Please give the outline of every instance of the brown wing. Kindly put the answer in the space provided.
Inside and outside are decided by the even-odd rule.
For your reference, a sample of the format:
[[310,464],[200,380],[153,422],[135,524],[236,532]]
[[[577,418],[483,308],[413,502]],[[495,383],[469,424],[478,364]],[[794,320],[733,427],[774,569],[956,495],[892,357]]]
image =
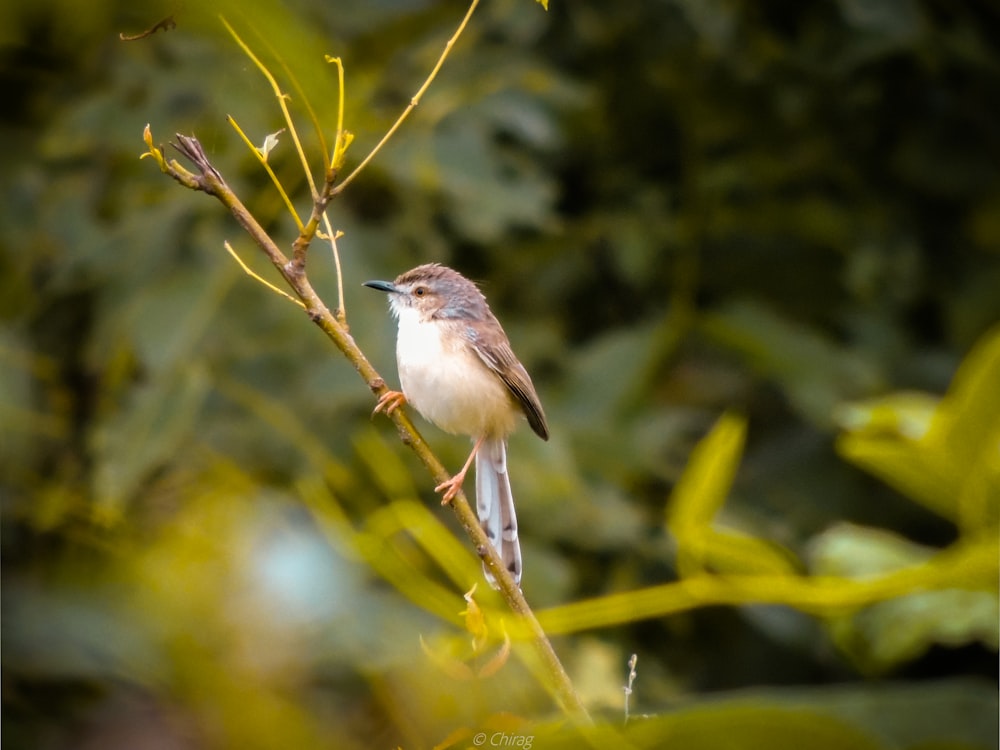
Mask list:
[[[505,335],[494,318],[492,321],[479,322],[466,328],[466,337],[482,361],[498,375],[518,401],[533,431],[543,439],[548,440],[548,430],[543,409],[528,373],[515,356]],[[480,335],[479,326],[490,327],[489,335]]]

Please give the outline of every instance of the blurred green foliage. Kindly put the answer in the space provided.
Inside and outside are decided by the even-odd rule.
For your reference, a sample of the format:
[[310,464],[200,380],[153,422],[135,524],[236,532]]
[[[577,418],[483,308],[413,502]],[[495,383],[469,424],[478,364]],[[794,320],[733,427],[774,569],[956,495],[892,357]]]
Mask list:
[[[525,557],[525,589],[599,724],[583,738],[563,725],[513,621],[481,583],[476,594],[493,636],[485,647],[471,640],[462,595],[480,580],[479,565],[416,462],[381,419],[370,421],[371,394],[298,309],[251,281],[221,248],[225,239],[265,277],[269,270],[218,203],[180,188],[139,157],[142,131],[195,133],[218,169],[283,246],[296,236],[277,194],[224,118],[231,114],[256,144],[284,126],[269,87],[220,25],[221,12],[282,80],[311,153],[306,102],[331,137],[336,114],[336,77],[324,54],[344,59],[350,167],[369,151],[410,100],[464,11],[440,0],[185,4],[14,0],[0,7],[0,73],[5,102],[0,149],[0,488],[3,573],[3,739],[10,748],[467,746],[478,731],[535,739],[534,747],[598,742],[626,747],[996,747],[997,545],[1000,468],[1000,138],[988,105],[1000,97],[1000,13],[989,2],[910,0],[730,3],[723,0],[553,3],[548,13],[529,0],[486,1],[403,131],[330,209],[344,264],[347,314],[353,335],[392,384],[394,331],[381,299],[359,285],[436,259],[479,279],[540,391],[553,431],[550,443],[515,435],[510,456]],[[268,160],[306,212],[308,191],[285,133]],[[334,266],[320,244],[310,257],[310,278],[335,306]],[[490,678],[456,680],[460,664],[475,672],[500,652],[505,630],[515,637],[513,656]],[[460,463],[468,446],[428,427],[425,434],[449,466]],[[629,725],[622,727],[626,661],[639,654]],[[135,42],[119,41],[173,14],[178,27]]]

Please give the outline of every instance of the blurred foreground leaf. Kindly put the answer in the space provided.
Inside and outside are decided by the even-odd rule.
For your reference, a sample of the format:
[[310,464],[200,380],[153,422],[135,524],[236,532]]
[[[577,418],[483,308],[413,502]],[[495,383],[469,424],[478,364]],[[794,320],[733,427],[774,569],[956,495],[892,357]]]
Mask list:
[[795,573],[794,556],[777,545],[734,530],[717,530],[713,525],[713,520],[726,501],[741,458],[746,430],[746,419],[727,414],[721,417],[710,433],[694,449],[689,463],[674,489],[667,508],[667,523],[678,544],[677,565],[681,576],[690,576],[707,568],[719,572],[774,574]]
[[985,335],[961,365],[946,396],[938,401],[918,395],[894,395],[869,401],[841,406],[836,412],[844,431],[837,443],[838,451],[848,460],[871,472],[909,497],[958,525],[965,533],[977,534],[996,529],[1000,519],[1000,326]]

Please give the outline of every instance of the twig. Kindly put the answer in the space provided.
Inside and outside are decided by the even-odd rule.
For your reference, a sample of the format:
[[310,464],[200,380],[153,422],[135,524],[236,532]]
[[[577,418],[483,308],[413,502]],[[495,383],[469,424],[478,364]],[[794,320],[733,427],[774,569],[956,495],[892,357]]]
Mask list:
[[[145,155],[154,158],[162,171],[187,187],[212,195],[224,205],[265,254],[302,302],[309,317],[333,342],[355,368],[373,393],[379,397],[388,390],[384,380],[367,359],[344,326],[325,305],[310,284],[302,267],[285,255],[250,213],[212,165],[197,139],[177,134],[177,143],[171,144],[198,168],[198,175],[189,171],[175,161],[166,161],[160,148],[154,146],[148,125],[143,136],[149,150]],[[464,494],[461,490],[451,504],[460,524],[472,541],[477,552],[497,582],[502,596],[530,634],[538,656],[551,682],[549,686],[555,698],[566,713],[588,723],[590,718],[546,635],[519,588],[505,568],[481,527]],[[399,429],[401,438],[417,455],[437,483],[449,480],[450,476],[402,409],[396,409],[390,417]],[[313,211],[314,220],[322,212]]]
[[[329,235],[333,236],[333,230],[325,216],[325,210],[332,196],[332,189],[336,174],[331,170],[325,170],[325,179],[322,191],[318,190],[296,128],[288,108],[288,97],[281,88],[269,69],[265,66],[224,17],[220,16],[221,21],[227,30],[244,52],[261,72],[269,83],[277,100],[309,186],[313,202],[313,207],[308,222],[304,225],[296,218],[299,228],[299,235],[293,243],[293,259],[289,270],[299,276],[304,276],[305,265],[308,248],[318,229],[321,221],[325,223]],[[343,296],[340,300],[340,309],[343,310]],[[342,322],[342,314],[337,319]]]
[[145,31],[135,34],[128,34],[121,32],[118,38],[122,41],[135,41],[144,39],[150,37],[159,30],[168,31],[177,27],[173,14],[161,20]]
[[269,289],[304,309],[305,307],[304,303],[288,294],[266,280],[250,268],[239,256],[227,240],[223,244],[228,253],[235,259],[245,273]]
[[627,678],[627,683],[624,687],[624,723],[628,723],[630,715],[630,698],[633,692],[633,685],[637,675],[636,667],[637,665],[637,654],[633,654],[628,662],[629,672]]
[[302,221],[294,207],[291,200],[280,181],[268,162],[267,157],[256,147],[231,115],[227,115],[227,121],[234,129],[270,177],[289,213],[294,220],[300,232],[304,229]]
[[478,4],[478,0],[472,0],[469,9],[453,35],[447,42],[435,65],[422,85],[411,99],[409,104],[369,154],[334,189],[335,194],[340,193],[362,171],[394,134],[419,103],[423,95],[436,77],[456,41],[462,34]]
[[275,79],[266,66],[261,62],[221,14],[220,19],[227,30],[244,52],[263,74],[270,84],[281,109],[291,138],[293,142],[309,184],[314,201],[319,197],[312,174],[309,168],[308,161],[287,105],[288,95],[283,92]]

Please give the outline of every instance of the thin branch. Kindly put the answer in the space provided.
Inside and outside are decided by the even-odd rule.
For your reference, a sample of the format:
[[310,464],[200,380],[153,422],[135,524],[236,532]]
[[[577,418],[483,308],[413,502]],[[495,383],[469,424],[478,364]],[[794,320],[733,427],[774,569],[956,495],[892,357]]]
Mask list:
[[315,198],[309,220],[301,230],[298,236],[293,243],[293,255],[291,271],[304,276],[306,256],[312,240],[316,235],[321,222],[326,226],[328,233],[332,234],[332,229],[325,214],[326,208],[332,196],[330,183],[326,182],[322,193]]
[[171,15],[161,20],[145,31],[135,34],[126,34],[124,31],[119,34],[120,41],[135,41],[144,39],[150,37],[159,30],[166,32],[176,28],[177,25],[173,15]]
[[258,68],[269,82],[281,108],[288,130],[293,141],[309,184],[313,201],[320,199],[309,166],[308,161],[289,111],[287,106],[288,96],[281,89],[276,80],[265,65],[261,62],[224,17],[220,15],[220,19],[227,30],[244,52]]
[[327,235],[326,239],[330,242],[337,281],[338,306],[335,312],[337,318],[340,323],[346,327],[346,305],[344,293],[342,270],[339,251],[337,244],[337,239],[344,235],[342,231],[333,231],[325,212],[323,218],[326,229]]
[[338,105],[337,126],[334,147],[330,161],[330,171],[337,173],[342,166],[346,150],[353,139],[353,134],[344,130],[345,88],[344,67],[342,61],[339,57],[326,56],[326,62],[336,65],[338,73]]
[[478,4],[479,0],[472,0],[466,14],[456,30],[446,44],[434,67],[423,84],[412,98],[409,104],[369,154],[333,190],[334,194],[339,194],[373,159],[394,134],[419,103],[424,94],[434,80],[449,54],[454,44],[464,31],[470,19]]
[[[313,289],[301,267],[294,260],[289,260],[246,208],[209,161],[200,143],[194,138],[178,134],[174,146],[198,168],[200,174],[193,174],[175,162],[166,162],[160,149],[154,146],[148,125],[143,135],[150,152],[144,155],[154,157],[162,171],[189,188],[202,191],[217,198],[230,212],[266,255],[302,302],[309,317],[333,342],[355,368],[373,393],[379,397],[388,390],[384,380],[370,363],[342,323],[333,315]],[[550,681],[549,687],[554,697],[566,713],[580,720],[589,722],[589,716],[541,626],[514,580],[507,571],[482,528],[465,495],[461,490],[450,504],[459,523],[471,540],[478,554],[497,582],[501,594],[524,628],[530,635],[538,656]],[[396,409],[390,417],[399,430],[402,441],[414,451],[438,484],[452,478],[402,409]],[[318,221],[319,213],[314,209],[314,218]]]
[[270,177],[287,209],[293,218],[300,232],[303,230],[303,226],[302,221],[290,199],[276,175],[270,166],[266,158],[247,136],[232,116],[227,115],[227,120],[251,151]]
[[279,53],[271,45],[267,36],[254,29],[258,37],[279,64],[299,97],[301,104],[305,107],[308,117],[314,128],[321,152],[325,154],[327,150],[327,144],[322,125],[305,92],[294,73]]
[[[338,74],[338,101],[337,124],[333,150],[329,166],[326,173],[325,192],[329,193],[343,164],[346,151],[353,139],[353,134],[344,130],[345,94],[345,86],[344,67],[340,58],[327,56],[326,61],[336,66]],[[343,279],[339,251],[336,241],[341,233],[333,231],[327,216],[324,213],[324,222],[331,245],[331,249],[334,261],[338,286],[338,298],[337,317],[342,324],[346,325],[346,300],[343,288]]]
[[[335,233],[325,212],[332,195],[332,189],[337,173],[337,165],[343,161],[343,155],[353,136],[343,130],[344,87],[343,68],[339,58],[327,58],[337,63],[339,87],[338,124],[331,166],[324,171],[324,184],[321,191],[317,189],[309,164],[287,105],[288,99],[269,70],[221,15],[222,22],[236,42],[262,73],[271,86],[279,103],[313,198],[313,208],[308,223],[304,225],[292,206],[283,189],[264,159],[261,160],[281,194],[299,229],[299,235],[293,244],[293,270],[300,274],[304,273],[307,250],[322,223],[328,238],[336,238]],[[293,74],[280,57],[276,55],[286,74],[302,98],[310,118],[316,130],[324,153],[326,149],[325,140],[317,117]],[[346,324],[346,309],[339,253],[334,241],[331,245],[338,282],[338,304],[336,317],[341,324]],[[244,140],[257,152],[252,143],[239,131]],[[235,126],[235,121],[230,117],[230,122]]]
[[254,271],[242,260],[229,243],[227,240],[223,244],[228,253],[235,259],[245,273],[272,291],[284,297],[295,304],[305,309],[304,303],[288,294],[266,280]]
[[[318,191],[304,150],[287,106],[288,97],[282,90],[268,68],[259,59],[237,33],[224,17],[220,16],[220,20],[243,51],[262,73],[271,86],[281,109],[289,132],[300,160],[303,171],[309,185],[313,203],[309,221],[304,225],[293,210],[299,229],[299,235],[293,243],[293,261],[288,270],[300,276],[304,276],[306,254],[309,246],[316,234],[321,221],[325,224],[328,234],[332,237],[333,231],[325,215],[325,211],[331,197],[332,181],[335,177],[328,169],[322,192]],[[343,309],[343,296],[339,304]]]
[[630,717],[630,699],[634,691],[634,683],[637,677],[637,654],[633,654],[628,662],[629,671],[627,677],[627,682],[623,689],[624,691],[624,723],[627,724]]

